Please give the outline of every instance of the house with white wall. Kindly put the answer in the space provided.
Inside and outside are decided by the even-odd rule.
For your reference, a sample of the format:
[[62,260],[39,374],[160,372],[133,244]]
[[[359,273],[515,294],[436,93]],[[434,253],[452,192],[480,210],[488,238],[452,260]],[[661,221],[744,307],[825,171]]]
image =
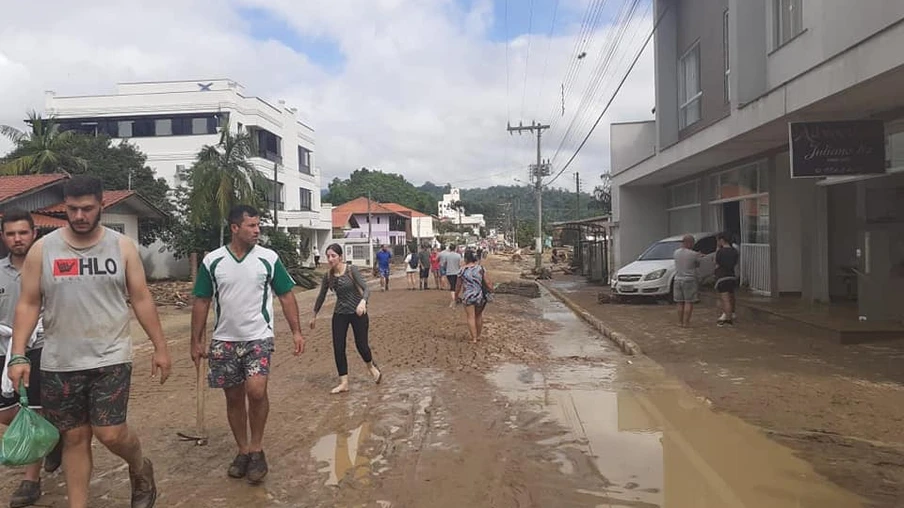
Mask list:
[[611,125],[611,173],[616,269],[634,260],[650,243],[668,236],[704,231],[728,231],[740,246],[742,283],[752,291],[771,296],[789,295],[813,302],[858,301],[860,320],[891,320],[904,318],[899,296],[904,280],[904,96],[900,93],[904,86],[904,3],[899,0],[844,1],[840,0],[654,0],[656,19],[660,19],[655,35],[655,119]]
[[[66,213],[63,203],[63,186],[70,176],[66,174],[0,176],[0,217],[7,209],[20,209],[30,212],[40,235],[67,225]],[[103,192],[103,208],[101,216],[101,224],[130,238],[139,244],[139,221],[145,219],[156,221],[166,220],[166,213],[135,191],[127,190],[114,190]],[[145,270],[153,269],[153,265],[148,260],[144,260]],[[4,248],[0,243],[0,255],[5,255]]]
[[[330,237],[331,213],[329,204],[320,202],[321,175],[315,164],[315,131],[299,119],[298,111],[281,100],[274,102],[249,95],[240,83],[229,79],[198,80],[119,83],[112,94],[81,96],[67,96],[46,92],[45,114],[55,116],[63,129],[105,135],[135,144],[147,157],[147,163],[173,187],[184,184],[179,177],[181,171],[191,167],[203,145],[217,145],[220,129],[226,126],[235,131],[244,130],[255,136],[259,151],[250,161],[270,182],[269,207],[276,212],[278,228],[299,236],[301,249],[312,262],[310,251],[316,245],[322,251]],[[153,260],[153,270],[148,274],[152,279],[188,275],[188,261],[175,259],[161,244],[142,249],[142,257]]]

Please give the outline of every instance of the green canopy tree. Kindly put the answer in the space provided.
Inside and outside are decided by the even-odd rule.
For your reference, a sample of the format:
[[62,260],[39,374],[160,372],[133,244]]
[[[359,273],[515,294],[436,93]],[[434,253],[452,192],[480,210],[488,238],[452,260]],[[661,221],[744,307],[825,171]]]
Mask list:
[[187,198],[189,209],[189,219],[194,226],[206,224],[215,226],[219,231],[219,244],[224,245],[224,228],[229,209],[235,204],[244,203],[263,209],[266,204],[265,194],[270,182],[257,170],[249,159],[257,154],[257,145],[252,135],[246,131],[231,132],[228,125],[222,128],[218,144],[204,146],[197,155],[196,161],[189,173],[190,187]]
[[0,174],[7,175],[36,174],[45,174],[63,172],[76,172],[87,167],[86,161],[72,154],[68,146],[76,133],[72,131],[61,132],[54,117],[43,118],[40,114],[33,111],[27,115],[31,131],[22,131],[8,125],[0,125],[0,134],[12,141],[15,146],[13,152],[0,159]]
[[345,180],[334,178],[328,187],[330,192],[324,197],[324,201],[339,205],[360,197],[367,197],[369,193],[372,199],[379,202],[393,202],[427,214],[436,214],[436,200],[429,194],[418,189],[401,175],[364,168],[355,171]]

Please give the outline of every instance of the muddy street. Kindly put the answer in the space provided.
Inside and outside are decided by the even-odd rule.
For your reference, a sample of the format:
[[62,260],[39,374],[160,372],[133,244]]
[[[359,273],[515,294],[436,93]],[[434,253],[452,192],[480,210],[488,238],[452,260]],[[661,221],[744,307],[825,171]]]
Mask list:
[[[649,359],[624,356],[544,291],[539,300],[501,294],[487,311],[484,342],[469,345],[461,308],[450,309],[447,291],[405,291],[401,279],[391,292],[375,291],[371,300],[371,345],[384,374],[383,384],[375,386],[349,343],[350,393],[329,395],[336,379],[329,333],[329,312],[324,311],[302,357],[292,357],[287,325],[280,320],[270,388],[271,412],[264,445],[271,472],[261,487],[230,479],[224,473],[236,450],[225,418],[225,403],[221,392],[208,392],[206,416],[210,437],[207,447],[177,440],[177,432],[192,432],[195,425],[195,371],[188,354],[189,308],[160,308],[174,357],[174,374],[164,387],[149,380],[149,345],[137,338],[129,422],[141,435],[146,455],[154,460],[160,496],[157,506],[212,507],[277,506],[306,507],[525,507],[529,506],[676,507],[783,507],[844,508],[861,505],[861,500],[817,475],[810,465],[751,426],[734,417],[716,413]],[[92,487],[93,507],[128,506],[128,472],[102,446],[95,444],[95,472]],[[60,473],[45,479],[42,506],[65,507],[63,478]],[[303,322],[309,321],[315,293],[298,293]],[[0,495],[5,501],[19,478],[8,474]]]

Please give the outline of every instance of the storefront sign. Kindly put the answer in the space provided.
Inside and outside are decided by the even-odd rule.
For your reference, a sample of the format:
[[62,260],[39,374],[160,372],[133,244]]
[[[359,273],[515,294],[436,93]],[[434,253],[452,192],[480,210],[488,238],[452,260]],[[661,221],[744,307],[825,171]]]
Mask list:
[[789,123],[791,178],[876,174],[886,173],[885,140],[884,122],[867,120],[862,121],[800,122]]

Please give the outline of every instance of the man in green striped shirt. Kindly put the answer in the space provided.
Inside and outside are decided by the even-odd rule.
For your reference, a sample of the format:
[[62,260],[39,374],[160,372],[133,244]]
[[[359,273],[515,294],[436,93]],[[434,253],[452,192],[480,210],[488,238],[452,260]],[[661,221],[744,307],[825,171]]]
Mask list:
[[[227,417],[238,447],[238,454],[228,469],[228,476],[235,478],[247,477],[248,483],[257,484],[267,475],[268,468],[261,445],[269,409],[267,390],[271,354],[274,349],[273,294],[278,298],[294,338],[294,355],[303,353],[305,340],[301,332],[297,303],[292,290],[295,284],[276,253],[257,244],[260,232],[260,213],[248,205],[237,205],[231,209],[228,218],[232,235],[230,243],[206,255],[200,267],[193,292],[195,297],[192,314],[192,359],[198,366],[205,355],[209,361],[208,383],[211,388],[223,388],[227,403]],[[215,321],[213,339],[208,350],[203,347],[207,316],[212,302],[215,309]],[[247,430],[250,426],[250,441]]]

